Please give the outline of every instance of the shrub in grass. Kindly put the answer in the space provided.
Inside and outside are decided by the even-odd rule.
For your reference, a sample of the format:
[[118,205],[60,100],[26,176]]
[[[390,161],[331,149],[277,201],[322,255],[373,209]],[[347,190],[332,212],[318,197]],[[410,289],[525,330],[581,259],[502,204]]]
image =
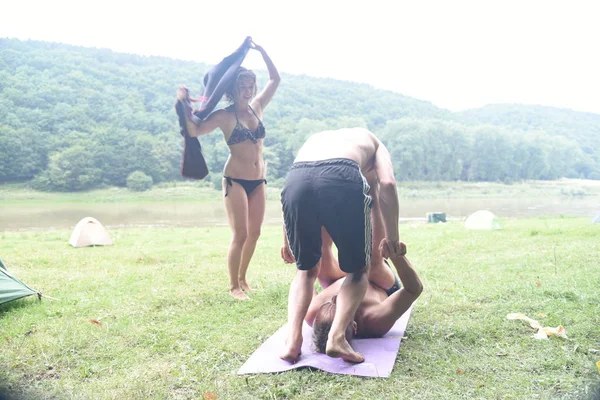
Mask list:
[[153,185],[153,178],[140,171],[135,171],[128,175],[126,182],[127,184],[127,188],[133,191],[145,191],[151,189]]

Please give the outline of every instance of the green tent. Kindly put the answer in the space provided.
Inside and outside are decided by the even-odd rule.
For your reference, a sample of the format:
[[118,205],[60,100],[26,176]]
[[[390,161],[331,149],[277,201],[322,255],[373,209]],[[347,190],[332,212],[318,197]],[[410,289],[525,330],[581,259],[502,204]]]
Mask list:
[[32,289],[10,274],[9,275],[8,271],[0,258],[0,304],[19,299],[28,296],[36,294],[41,297],[41,295],[37,290]]

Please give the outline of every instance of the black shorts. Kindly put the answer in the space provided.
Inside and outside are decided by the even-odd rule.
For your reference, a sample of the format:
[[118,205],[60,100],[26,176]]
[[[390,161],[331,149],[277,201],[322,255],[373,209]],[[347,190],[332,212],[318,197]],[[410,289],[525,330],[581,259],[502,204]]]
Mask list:
[[321,258],[321,227],[324,226],[332,238],[338,250],[338,259],[341,270],[347,273],[358,272],[370,264],[372,236],[370,214],[373,199],[368,195],[369,187],[356,162],[349,159],[330,159],[310,162],[297,162],[292,165],[287,175],[281,198],[286,232],[291,250],[296,260],[297,268],[301,270],[311,270]]

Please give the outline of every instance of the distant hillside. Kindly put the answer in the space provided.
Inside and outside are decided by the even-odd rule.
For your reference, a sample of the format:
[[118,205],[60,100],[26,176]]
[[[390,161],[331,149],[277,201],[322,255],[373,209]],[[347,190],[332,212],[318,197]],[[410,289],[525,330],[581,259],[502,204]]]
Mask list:
[[457,114],[461,119],[469,123],[480,124],[484,123],[524,131],[542,130],[551,135],[562,136],[572,139],[581,144],[582,150],[589,154],[594,155],[596,160],[600,161],[600,114],[587,113],[558,108],[535,105],[495,104],[462,112]]
[[[87,48],[46,42],[0,39],[0,181],[31,181],[36,188],[51,190],[82,190],[103,185],[125,185],[130,172],[141,171],[157,182],[179,178],[179,166],[182,143],[173,107],[177,86],[187,84],[195,95],[200,94],[202,76],[209,66],[201,63],[117,53],[106,49]],[[283,178],[298,148],[308,135],[319,130],[364,125],[380,136],[392,154],[398,180],[472,180],[511,181],[523,179],[553,179],[559,177],[600,178],[598,122],[600,116],[555,109],[520,106],[491,106],[462,113],[451,113],[427,102],[357,83],[282,73],[282,83],[266,113],[265,158],[268,162],[270,182]],[[228,151],[220,133],[215,132],[200,139],[212,173],[207,180],[218,184]],[[259,86],[266,82],[266,72],[257,71]]]

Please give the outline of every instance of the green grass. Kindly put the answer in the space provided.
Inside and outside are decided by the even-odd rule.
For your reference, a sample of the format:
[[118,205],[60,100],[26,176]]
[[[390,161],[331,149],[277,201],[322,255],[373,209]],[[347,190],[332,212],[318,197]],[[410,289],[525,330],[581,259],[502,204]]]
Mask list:
[[182,181],[163,183],[155,186],[152,190],[141,192],[135,192],[126,188],[116,187],[111,187],[82,192],[43,192],[31,189],[26,183],[14,184],[0,184],[0,204],[36,204],[59,203],[134,203],[174,201],[193,201],[220,200],[221,192],[213,188],[210,183],[202,181]]
[[435,199],[446,198],[456,199],[483,198],[544,198],[553,197],[578,198],[592,196],[600,196],[600,181],[572,179],[562,179],[554,181],[527,181],[508,184],[493,182],[399,182],[399,196],[408,199],[416,199],[431,198]]
[[[228,228],[117,229],[110,232],[115,242],[114,246],[73,249],[67,243],[70,231],[0,232],[0,255],[12,272],[32,287],[60,300],[26,298],[0,307],[0,378],[13,393],[47,399],[201,399],[210,392],[220,399],[506,399],[590,398],[589,391],[600,385],[596,363],[600,358],[600,246],[600,227],[578,217],[528,220],[504,220],[502,231],[467,232],[460,223],[401,225],[401,237],[408,243],[410,256],[426,287],[413,312],[390,379],[367,379],[306,370],[275,374],[236,376],[236,372],[258,346],[286,322],[287,291],[295,270],[280,261],[281,227],[265,227],[249,272],[249,280],[257,289],[251,302],[236,302],[228,295],[225,256],[230,235]],[[565,325],[569,339],[533,340],[533,331],[525,322],[506,320],[507,313],[520,312],[540,321],[545,326]],[[90,319],[100,320],[101,326],[90,323]]]
[[[187,181],[166,182],[155,185],[151,190],[143,192],[133,192],[126,188],[112,187],[82,192],[42,192],[30,189],[27,183],[9,184],[0,184],[0,204],[21,204],[74,203],[134,203],[176,201],[208,201],[221,200],[221,191],[215,189],[211,182],[186,180]],[[433,199],[506,198],[576,197],[600,196],[600,181],[569,179],[563,179],[555,181],[531,181],[508,184],[488,182],[398,182],[399,197],[405,199]],[[277,199],[282,189],[271,184],[266,186],[270,198]]]

